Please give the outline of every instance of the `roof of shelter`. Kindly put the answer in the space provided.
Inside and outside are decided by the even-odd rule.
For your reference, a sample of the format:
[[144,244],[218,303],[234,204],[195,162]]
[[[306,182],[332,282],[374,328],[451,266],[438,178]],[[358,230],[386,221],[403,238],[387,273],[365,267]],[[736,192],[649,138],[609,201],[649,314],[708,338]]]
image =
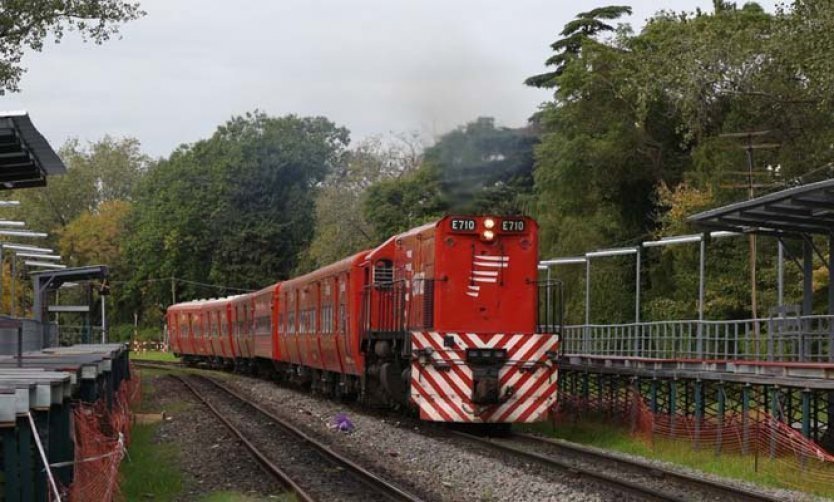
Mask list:
[[699,228],[705,230],[723,230],[737,232],[779,235],[792,234],[834,234],[834,178],[823,181],[797,186],[748,200],[731,204],[703,212],[689,217],[689,221]]
[[10,112],[0,112],[0,190],[42,186],[46,185],[46,177],[66,173],[66,167],[47,141],[34,126],[27,113],[23,111],[14,111]]
[[57,289],[62,284],[66,282],[74,282],[108,278],[109,271],[107,265],[95,265],[93,266],[88,266],[62,269],[58,270],[46,270],[30,273],[32,277],[38,278],[41,283],[49,282],[49,289]]

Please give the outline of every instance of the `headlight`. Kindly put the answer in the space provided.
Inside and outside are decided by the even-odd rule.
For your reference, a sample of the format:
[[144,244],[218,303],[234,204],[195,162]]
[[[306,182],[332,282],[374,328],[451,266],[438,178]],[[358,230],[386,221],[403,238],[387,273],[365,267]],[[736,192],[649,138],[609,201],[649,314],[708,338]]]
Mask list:
[[485,230],[482,234],[483,239],[489,241],[493,240],[495,236],[494,232],[491,230]]
[[491,229],[495,227],[495,220],[491,218],[486,218],[484,221],[484,227],[487,229]]

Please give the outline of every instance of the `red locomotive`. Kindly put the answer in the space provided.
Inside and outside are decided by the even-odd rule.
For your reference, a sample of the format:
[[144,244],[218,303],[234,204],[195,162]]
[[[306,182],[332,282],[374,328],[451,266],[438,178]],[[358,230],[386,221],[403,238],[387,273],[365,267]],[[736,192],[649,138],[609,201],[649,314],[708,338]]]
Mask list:
[[172,350],[187,362],[249,369],[337,396],[353,396],[369,402],[416,406],[422,419],[431,421],[501,423],[532,422],[544,419],[556,400],[558,335],[551,320],[540,324],[537,224],[527,217],[449,217],[394,236],[379,246],[299,277],[278,283],[254,293],[225,299],[196,301],[171,306],[167,314]]

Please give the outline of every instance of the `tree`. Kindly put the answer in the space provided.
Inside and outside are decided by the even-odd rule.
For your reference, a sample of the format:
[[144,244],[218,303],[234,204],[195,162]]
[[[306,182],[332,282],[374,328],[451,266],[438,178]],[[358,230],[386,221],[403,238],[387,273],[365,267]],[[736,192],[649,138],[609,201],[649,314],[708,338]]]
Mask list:
[[392,235],[439,217],[448,212],[463,214],[525,214],[532,192],[533,147],[539,138],[534,128],[513,129],[495,126],[493,118],[481,117],[442,136],[436,144],[426,150],[420,167],[407,175],[385,180],[370,187],[363,204],[365,216],[374,229],[376,239],[383,240]]
[[552,71],[532,76],[525,80],[525,85],[542,88],[554,88],[557,84],[556,79],[563,73],[570,62],[579,56],[583,45],[601,33],[613,32],[615,28],[604,21],[617,19],[625,15],[631,15],[632,9],[628,6],[607,6],[578,14],[575,19],[565,25],[560,34],[563,38],[557,40],[550,46],[556,53],[547,60],[544,65],[555,67]]
[[317,190],[315,202],[315,236],[306,251],[300,265],[301,270],[311,270],[333,262],[373,245],[377,242],[374,228],[364,213],[362,207],[369,187],[385,180],[394,180],[406,176],[418,167],[422,157],[422,148],[416,135],[398,135],[388,138],[372,137],[363,141],[349,153],[343,168],[334,170]]
[[138,2],[127,2],[119,0],[76,0],[64,1],[42,0],[7,0],[0,7],[0,94],[5,90],[17,91],[19,82],[24,71],[21,61],[26,49],[42,51],[45,40],[50,37],[54,38],[56,43],[61,41],[66,31],[77,31],[85,41],[90,40],[97,44],[104,43],[117,33],[121,24],[139,18],[145,14],[140,8]]
[[141,151],[141,145],[136,138],[114,138],[107,136],[84,147],[75,139],[69,140],[58,152],[67,167],[67,175],[50,178],[48,186],[16,192],[13,197],[21,201],[21,206],[12,214],[16,217],[25,220],[30,228],[43,231],[58,232],[73,220],[86,212],[93,212],[104,202],[116,200],[130,200],[133,192],[151,164],[151,159]]
[[71,221],[60,233],[58,248],[65,262],[78,266],[97,264],[104,264],[109,266],[111,275],[121,279],[127,272],[123,266],[123,244],[126,239],[126,225],[132,209],[131,203],[120,199],[105,201],[93,211],[86,211]]
[[[738,174],[746,168],[744,152],[737,140],[721,136],[725,133],[756,130],[770,130],[767,142],[780,144],[777,150],[756,152],[756,184],[768,191],[794,180],[829,174],[829,169],[818,169],[834,160],[834,136],[823,59],[834,56],[814,14],[825,18],[821,2],[799,2],[773,16],[752,2],[739,8],[732,2],[716,2],[714,14],[662,12],[651,19],[638,35],[622,30],[606,41],[583,38],[580,51],[573,51],[547,85],[554,88],[554,99],[536,116],[545,131],[536,152],[535,180],[542,249],[548,256],[573,254],[604,246],[636,244],[645,238],[692,232],[683,215],[747,197],[747,179]],[[690,317],[696,313],[697,252],[683,246],[645,255],[644,318]],[[736,317],[750,315],[747,242],[732,239],[711,245],[706,311],[708,317]],[[592,281],[594,299],[606,294],[606,301],[594,304],[593,322],[619,322],[632,319],[632,295],[612,290],[610,283],[634,283],[630,267],[611,268],[604,286]],[[772,242],[760,245],[759,281],[773,281]],[[574,321],[584,309],[581,291],[568,292],[568,311]],[[802,42],[793,43],[790,33],[807,33]],[[763,304],[772,305],[775,299],[763,294]],[[808,49],[815,38],[820,53]]]
[[[174,277],[198,283],[211,283],[249,289],[255,289],[288,277],[297,266],[299,255],[312,239],[314,224],[314,190],[335,168],[343,163],[349,132],[322,117],[269,117],[260,111],[233,118],[218,128],[211,138],[181,147],[151,170],[137,191],[135,211],[130,225],[131,235],[127,244],[128,259],[134,273],[126,291],[137,310],[171,303],[170,283],[155,282],[160,278]],[[227,294],[238,290],[200,286],[188,283],[181,286],[179,299]]]

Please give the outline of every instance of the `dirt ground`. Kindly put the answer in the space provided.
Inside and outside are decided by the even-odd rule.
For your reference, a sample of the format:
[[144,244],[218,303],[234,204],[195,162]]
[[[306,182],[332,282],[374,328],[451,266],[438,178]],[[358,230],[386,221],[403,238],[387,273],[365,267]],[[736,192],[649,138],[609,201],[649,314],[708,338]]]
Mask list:
[[142,377],[154,392],[143,396],[142,409],[150,411],[164,412],[166,417],[156,430],[155,439],[158,443],[174,444],[179,453],[177,460],[182,475],[183,489],[177,500],[201,500],[220,492],[234,492],[255,500],[278,498],[284,490],[270,475],[266,474],[249,453],[218,419],[213,415],[178,381],[164,373],[147,373]]

